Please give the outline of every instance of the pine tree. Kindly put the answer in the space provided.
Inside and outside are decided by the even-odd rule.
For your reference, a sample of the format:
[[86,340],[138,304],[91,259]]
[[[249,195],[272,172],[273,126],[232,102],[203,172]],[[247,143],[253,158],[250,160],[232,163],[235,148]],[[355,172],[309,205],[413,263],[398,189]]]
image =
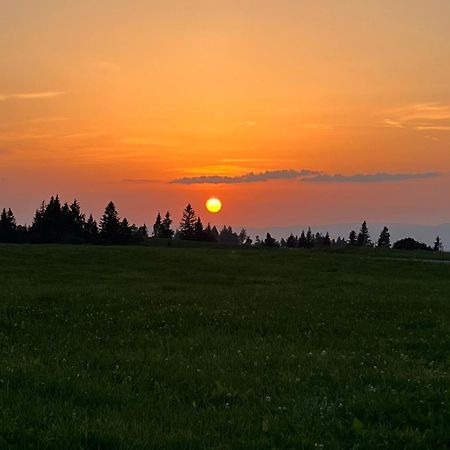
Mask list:
[[391,247],[390,234],[388,229],[385,225],[384,227],[380,234],[377,245],[381,248],[389,248]]
[[15,242],[16,236],[16,232],[17,228],[16,221],[11,209],[3,209],[0,215],[0,242]]
[[437,236],[435,241],[434,243],[433,250],[436,251],[442,251],[443,249],[443,245],[441,240],[439,236]]
[[219,235],[219,241],[222,243],[237,245],[239,245],[240,242],[238,234],[234,232],[231,226],[224,226],[221,231]]
[[163,237],[162,234],[163,234],[163,230],[161,214],[158,212],[155,222],[153,226],[153,236],[157,238]]
[[76,199],[74,199],[73,203],[69,206],[70,214],[71,227],[73,233],[76,238],[81,239],[83,235],[83,232],[85,224],[85,215],[81,211],[80,205]]
[[165,216],[163,220],[162,221],[161,237],[170,239],[174,236],[174,231],[171,229],[172,221],[171,217],[169,212],[167,211]]
[[293,248],[297,246],[298,242],[298,238],[291,233],[287,239],[286,242],[286,247],[291,248]]
[[368,230],[366,221],[364,221],[361,226],[360,231],[358,235],[357,241],[357,245],[361,247],[366,247],[371,245],[371,239]]
[[247,241],[248,237],[247,232],[245,228],[242,228],[238,236],[239,236],[239,241],[240,245],[242,245]]
[[332,246],[331,245],[331,240],[328,232],[327,232],[323,239],[323,246],[328,247]]
[[120,243],[122,237],[121,234],[121,224],[119,216],[117,211],[113,202],[111,200],[106,207],[104,213],[100,222],[100,238],[103,243],[108,244],[113,244]]
[[195,238],[195,225],[197,220],[195,211],[189,203],[184,210],[182,218],[180,225],[180,235],[181,239],[192,240]]
[[352,230],[349,235],[348,244],[351,246],[356,246],[358,242],[356,231]]
[[129,222],[128,222],[127,218],[124,218],[120,223],[120,235],[119,239],[116,243],[127,244],[131,243],[133,234],[137,231],[137,227],[134,224],[130,226]]
[[306,236],[306,247],[308,248],[312,248],[314,244],[314,240],[313,235],[311,229],[312,228],[308,228],[308,230]]
[[204,228],[200,217],[198,217],[196,223],[195,221],[194,230],[194,239],[198,241],[202,241],[205,239],[204,232]]
[[307,246],[307,241],[304,230],[302,230],[302,232],[298,240],[298,247],[301,248],[306,248]]
[[269,247],[277,247],[278,245],[277,241],[269,234],[271,233],[267,233],[266,237],[264,241],[264,246]]
[[85,240],[89,243],[96,243],[98,238],[98,234],[99,234],[97,223],[93,218],[92,214],[90,214],[88,220],[85,222],[84,227],[84,236]]
[[211,231],[212,241],[214,242],[218,242],[219,240],[219,233],[216,227],[217,226],[213,226]]

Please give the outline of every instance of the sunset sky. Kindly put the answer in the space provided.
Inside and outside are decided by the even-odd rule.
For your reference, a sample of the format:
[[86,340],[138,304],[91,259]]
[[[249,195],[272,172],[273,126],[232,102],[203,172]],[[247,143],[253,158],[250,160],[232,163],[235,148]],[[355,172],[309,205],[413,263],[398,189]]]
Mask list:
[[[207,223],[255,226],[332,223],[363,220],[436,224],[450,221],[450,2],[446,0],[320,0],[316,1],[288,0],[89,0],[0,0],[0,207],[11,207],[20,223],[30,223],[35,208],[53,193],[70,202],[76,196],[85,211],[99,217],[107,201],[114,199],[121,215],[134,222],[151,224],[157,212],[172,211],[176,219],[189,201]],[[214,217],[204,210],[204,201],[212,194],[222,199],[223,211]]]

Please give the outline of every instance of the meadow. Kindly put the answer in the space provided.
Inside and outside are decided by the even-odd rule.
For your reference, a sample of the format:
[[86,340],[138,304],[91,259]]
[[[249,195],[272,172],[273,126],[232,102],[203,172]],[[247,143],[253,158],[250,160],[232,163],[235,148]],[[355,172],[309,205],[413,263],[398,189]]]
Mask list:
[[[424,262],[386,259],[386,254],[372,250],[336,251],[138,247],[119,247],[0,245],[0,449],[434,449],[450,449],[450,265]],[[389,256],[410,258],[410,254],[391,252]]]

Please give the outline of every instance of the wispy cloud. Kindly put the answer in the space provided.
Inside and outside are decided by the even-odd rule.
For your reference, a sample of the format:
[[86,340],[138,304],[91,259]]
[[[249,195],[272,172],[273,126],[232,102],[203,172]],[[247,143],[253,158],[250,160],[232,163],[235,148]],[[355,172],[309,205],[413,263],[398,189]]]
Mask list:
[[386,173],[364,174],[343,175],[341,174],[322,174],[305,179],[305,181],[318,182],[339,182],[362,183],[384,182],[391,181],[401,181],[419,179],[434,178],[441,174],[437,172],[426,172],[422,173]]
[[286,180],[299,179],[303,177],[314,175],[318,175],[320,172],[308,170],[281,169],[281,170],[266,171],[257,173],[251,172],[242,175],[234,176],[213,175],[209,175],[193,177],[184,177],[173,180],[169,183],[176,184],[184,184],[188,185],[193,184],[226,184],[245,183],[262,182],[272,180]]
[[400,181],[431,178],[437,177],[441,174],[437,172],[411,173],[386,173],[364,174],[352,174],[348,175],[338,174],[327,174],[322,172],[304,169],[300,170],[288,169],[281,169],[256,173],[252,172],[237,176],[209,175],[189,177],[185,177],[172,180],[170,183],[175,184],[191,185],[196,184],[233,184],[263,182],[273,180],[296,180],[305,182],[326,183],[332,182],[339,183],[368,183],[394,181]]
[[57,97],[62,95],[67,94],[67,91],[44,91],[42,92],[19,93],[11,94],[0,94],[0,101],[4,101],[18,99],[22,100],[45,99]]
[[408,105],[404,107],[391,110],[386,113],[386,117],[383,121],[384,126],[391,128],[400,128],[411,129],[421,131],[450,131],[450,104],[432,103],[419,103]]

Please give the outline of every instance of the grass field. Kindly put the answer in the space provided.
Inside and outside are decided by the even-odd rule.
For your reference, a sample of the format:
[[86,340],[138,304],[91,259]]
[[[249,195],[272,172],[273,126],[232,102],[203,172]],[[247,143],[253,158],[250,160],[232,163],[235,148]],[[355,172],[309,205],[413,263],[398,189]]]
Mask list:
[[119,247],[35,246],[0,246],[0,449],[12,448],[37,449],[138,449],[151,448],[184,449],[261,449],[268,448],[323,449],[450,449],[450,265],[382,259],[377,252],[346,252]]

